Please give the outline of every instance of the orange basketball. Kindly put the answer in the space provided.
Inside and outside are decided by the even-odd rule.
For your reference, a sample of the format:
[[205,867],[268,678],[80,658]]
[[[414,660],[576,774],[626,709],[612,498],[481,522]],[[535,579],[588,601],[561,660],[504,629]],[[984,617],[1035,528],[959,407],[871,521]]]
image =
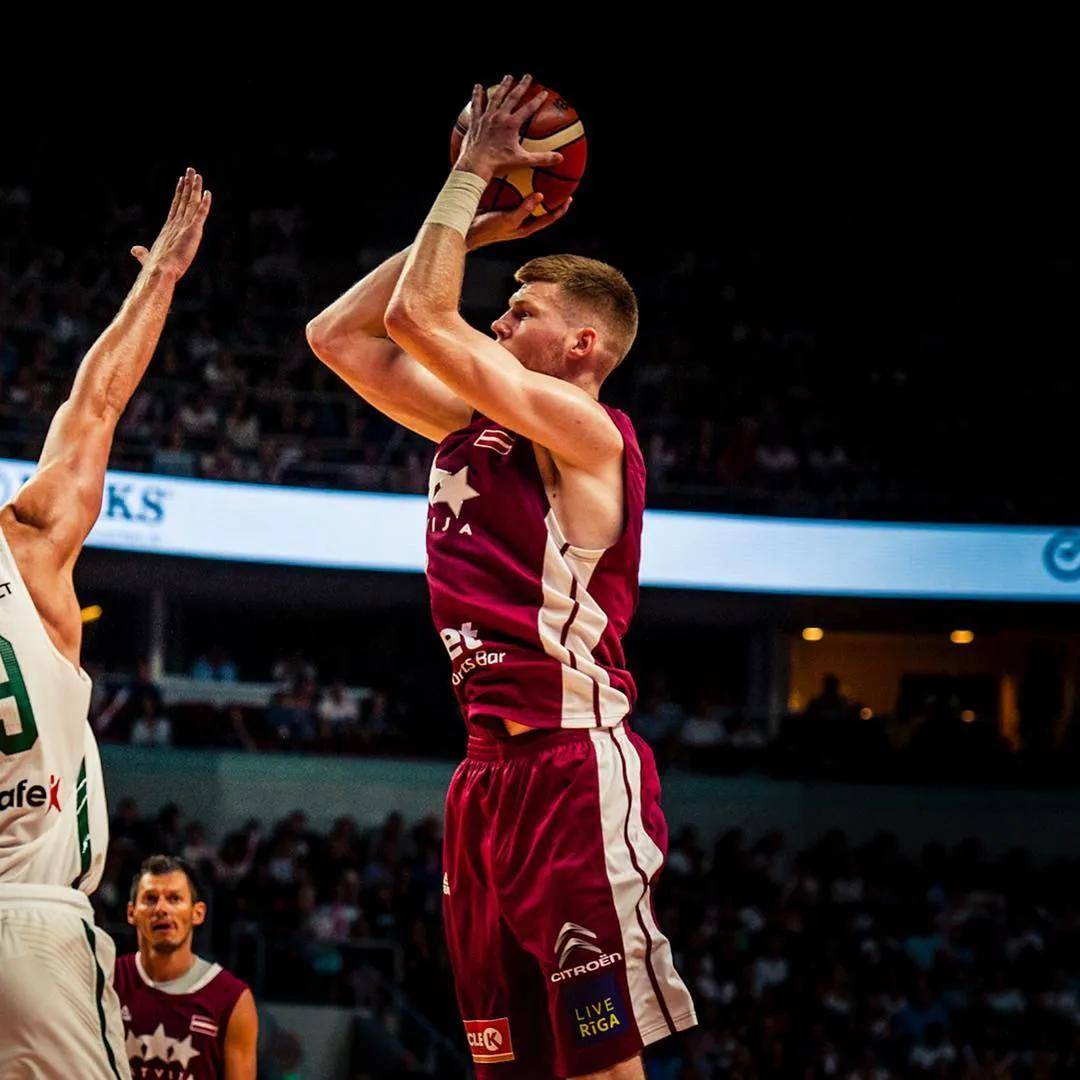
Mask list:
[[[522,145],[532,152],[557,151],[564,156],[559,166],[521,169],[493,178],[480,201],[480,210],[506,210],[515,208],[529,195],[536,191],[543,194],[544,201],[533,214],[539,216],[558,209],[577,188],[585,171],[587,146],[583,125],[576,111],[563,97],[534,82],[524,95],[523,102],[548,91],[548,98],[522,131]],[[470,122],[471,102],[460,113],[451,136],[451,162],[456,161]],[[489,93],[497,87],[491,87],[483,93],[486,108]]]

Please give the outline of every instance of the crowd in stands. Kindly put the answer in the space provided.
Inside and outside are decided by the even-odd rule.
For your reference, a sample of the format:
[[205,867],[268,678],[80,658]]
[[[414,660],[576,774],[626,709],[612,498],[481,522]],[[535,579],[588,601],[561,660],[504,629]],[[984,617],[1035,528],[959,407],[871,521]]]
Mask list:
[[[736,829],[707,844],[690,825],[674,829],[655,908],[697,1004],[701,1027],[658,1046],[648,1060],[652,1080],[757,1079],[781,1077],[889,1080],[907,1077],[1055,1080],[1080,1074],[1080,861],[1038,865],[1022,850],[991,860],[974,839],[951,850],[932,842],[914,859],[888,834],[856,847],[840,831],[793,851],[778,830],[751,837]],[[209,900],[210,923],[199,946],[239,970],[264,998],[370,1005],[407,1043],[418,1030],[400,1018],[418,1014],[451,1041],[460,1037],[440,925],[442,882],[439,826],[433,819],[407,825],[397,813],[373,830],[341,817],[323,834],[298,810],[268,827],[255,821],[211,844],[204,826],[170,804],[150,820],[128,798],[117,803],[106,875],[95,899],[100,919],[128,946],[122,915],[131,872],[150,851],[180,854],[198,868]],[[405,1048],[418,1072],[424,1060],[418,1045]]]
[[[719,774],[755,772],[784,777],[886,782],[1006,784],[1075,786],[1080,752],[1080,700],[1062,723],[1059,672],[1044,673],[1042,654],[1036,650],[1021,686],[1018,743],[1006,740],[990,707],[978,709],[946,685],[901,694],[894,710],[882,716],[842,692],[840,678],[831,674],[803,709],[784,715],[775,727],[748,709],[721,685],[704,684],[681,699],[661,673],[645,672],[631,725],[652,746],[660,767]],[[100,740],[144,746],[204,747],[258,751],[460,757],[463,727],[451,700],[439,707],[409,697],[408,686],[351,687],[336,671],[321,673],[310,658],[296,650],[274,658],[256,682],[239,682],[237,663],[219,644],[195,656],[179,691],[172,680],[170,702],[141,660],[131,674],[109,674],[87,662],[95,681],[90,717]]]
[[123,742],[139,746],[205,746],[225,749],[313,751],[327,753],[402,752],[408,725],[404,702],[392,702],[386,690],[348,687],[340,676],[321,683],[315,666],[298,652],[277,658],[271,666],[268,683],[257,685],[264,691],[265,703],[253,704],[247,699],[223,702],[207,690],[223,684],[239,684],[236,665],[226,650],[218,646],[194,659],[183,700],[167,704],[161,688],[151,677],[147,662],[141,659],[131,675],[110,676],[91,666],[97,676],[89,715],[100,740],[107,742]]
[[[666,272],[626,265],[642,294],[643,328],[632,358],[611,383],[610,400],[634,416],[647,461],[652,505],[803,515],[1054,520],[1062,513],[1042,502],[1044,470],[1029,470],[1023,483],[1025,440],[1013,439],[1009,474],[994,465],[1000,456],[999,416],[1011,388],[1001,387],[1002,401],[969,415],[965,386],[949,382],[925,342],[912,341],[909,353],[831,335],[748,270],[744,280],[713,252],[673,251]],[[224,480],[425,493],[431,445],[386,420],[354,395],[316,360],[304,341],[303,326],[322,306],[394,249],[374,243],[357,251],[357,239],[315,252],[307,222],[311,206],[238,206],[207,239],[206,263],[179,292],[159,352],[120,424],[113,460],[114,468]],[[114,205],[111,216],[60,242],[49,237],[29,187],[0,190],[0,456],[36,459],[48,419],[66,394],[78,359],[116,311],[137,270],[127,253],[133,238],[151,230],[157,207]],[[483,324],[499,313],[515,262],[495,250],[477,299],[467,294],[467,311]],[[1049,415],[1024,421],[1052,434],[1058,425]],[[1048,394],[1048,409],[1063,395]]]

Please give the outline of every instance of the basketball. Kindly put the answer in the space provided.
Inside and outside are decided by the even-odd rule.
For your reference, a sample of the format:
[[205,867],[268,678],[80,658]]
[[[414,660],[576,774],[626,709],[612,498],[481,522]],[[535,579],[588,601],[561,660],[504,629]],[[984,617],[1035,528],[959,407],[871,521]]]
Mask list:
[[[539,84],[532,84],[521,101],[527,102],[538,94],[549,93],[548,99],[522,131],[522,146],[531,152],[556,151],[563,155],[563,161],[556,167],[519,169],[493,178],[479,203],[482,211],[514,209],[533,191],[543,193],[544,201],[533,213],[536,217],[557,210],[577,189],[585,171],[587,143],[582,122],[577,112],[561,95]],[[456,161],[470,122],[471,107],[468,103],[457,118],[451,137],[451,162]],[[484,104],[486,108],[489,94],[496,88],[490,87],[484,93]]]

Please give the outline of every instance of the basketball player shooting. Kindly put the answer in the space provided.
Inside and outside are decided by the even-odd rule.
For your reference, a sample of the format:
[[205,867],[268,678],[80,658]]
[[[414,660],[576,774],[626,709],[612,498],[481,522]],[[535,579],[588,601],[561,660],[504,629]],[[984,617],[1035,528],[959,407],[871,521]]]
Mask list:
[[696,1023],[691,998],[673,966],[670,945],[655,923],[650,896],[667,848],[656,770],[649,748],[624,725],[637,694],[620,645],[636,605],[645,480],[644,463],[629,418],[597,400],[604,380],[626,355],[637,331],[637,299],[622,274],[602,262],[570,255],[535,258],[517,270],[518,288],[488,337],[469,326],[457,311],[467,250],[533,233],[562,216],[530,217],[541,198],[533,193],[517,210],[475,215],[490,178],[517,169],[557,166],[558,153],[525,151],[519,135],[545,97],[526,99],[531,79],[504,78],[486,101],[479,85],[473,91],[469,125],[454,169],[411,249],[385,262],[308,325],[314,351],[376,408],[438,443],[430,477],[427,528],[428,578],[434,619],[451,661],[451,679],[468,728],[468,755],[453,777],[445,808],[444,922],[467,1039],[479,1076],[643,1077],[642,1047]]
[[100,510],[107,464],[117,422],[145,371],[159,339],[176,286],[196,255],[212,200],[199,175],[189,168],[177,185],[167,220],[152,247],[131,249],[143,267],[118,314],[82,360],[70,394],[54,415],[35,473],[0,511],[0,1003],[0,1076],[31,1076],[55,1080],[117,1080],[130,1077],[119,1004],[112,986],[115,947],[107,934],[94,927],[89,899],[102,874],[108,837],[106,803],[96,742],[87,721],[92,682],[80,666],[82,624],[72,576],[75,563]]

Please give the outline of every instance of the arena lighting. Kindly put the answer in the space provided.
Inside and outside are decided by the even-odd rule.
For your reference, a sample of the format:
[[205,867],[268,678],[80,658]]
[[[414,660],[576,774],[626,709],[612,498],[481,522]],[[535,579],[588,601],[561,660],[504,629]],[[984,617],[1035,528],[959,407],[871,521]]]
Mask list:
[[805,641],[812,642],[817,642],[822,640],[824,636],[824,632],[822,628],[816,627],[807,627],[802,630],[802,637]]
[[94,604],[81,609],[81,619],[82,623],[86,624],[94,622],[101,618],[103,613],[103,609],[100,605]]
[[975,636],[972,631],[963,629],[952,630],[950,636],[950,640],[953,644],[962,645],[971,644],[974,640]]
[[960,717],[964,723],[971,723],[975,721],[976,717],[975,710],[967,709],[961,712]]

